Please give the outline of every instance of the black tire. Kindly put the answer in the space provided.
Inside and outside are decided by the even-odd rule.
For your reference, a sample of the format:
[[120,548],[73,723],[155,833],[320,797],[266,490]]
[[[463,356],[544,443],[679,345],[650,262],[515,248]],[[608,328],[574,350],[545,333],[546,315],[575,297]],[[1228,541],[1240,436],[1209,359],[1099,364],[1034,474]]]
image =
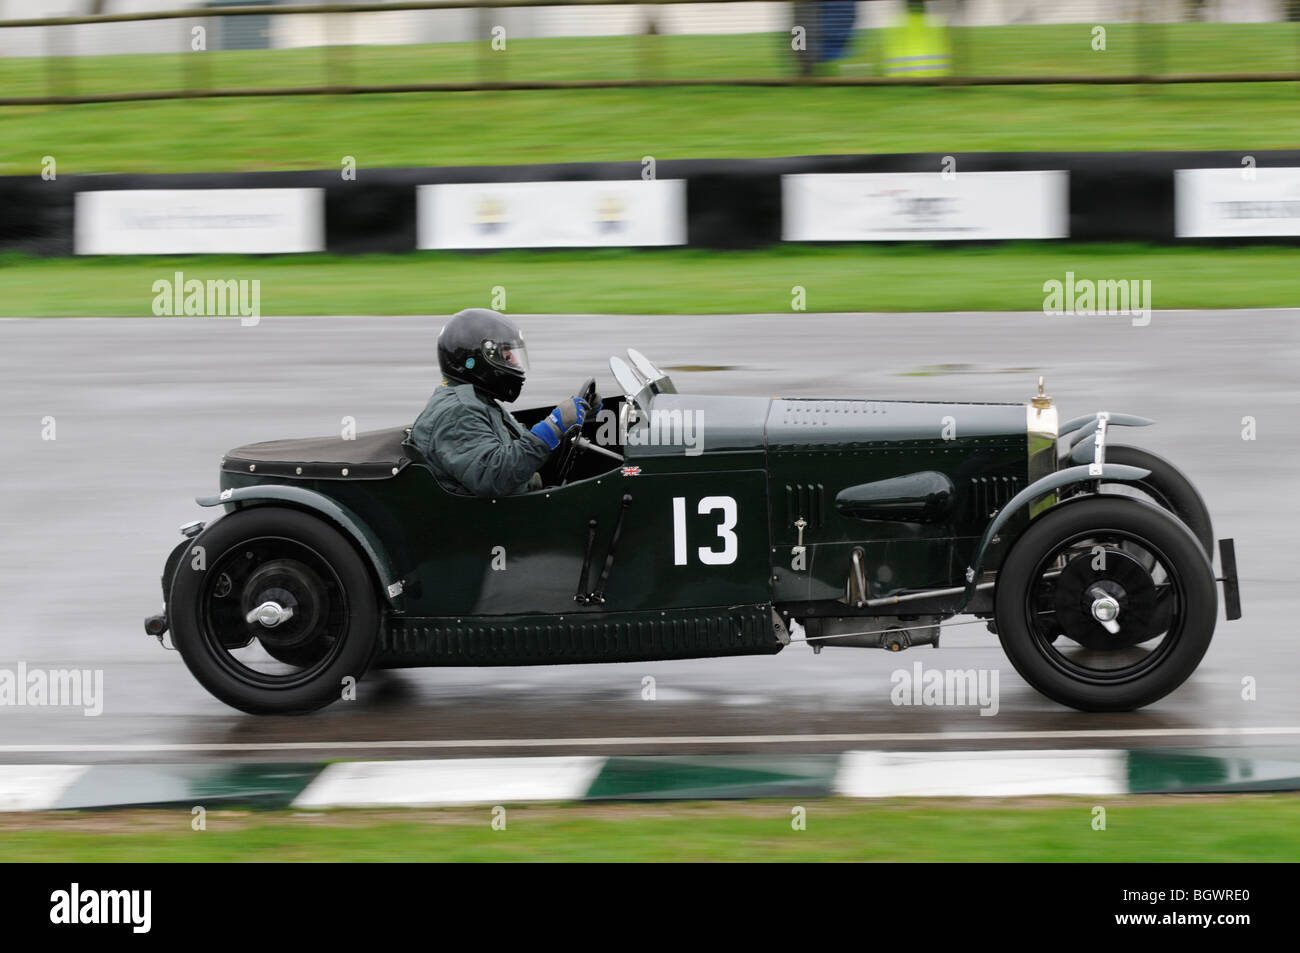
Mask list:
[[1105,452],[1106,462],[1133,466],[1150,470],[1150,475],[1143,480],[1130,482],[1114,482],[1102,481],[1102,486],[1122,492],[1124,487],[1136,487],[1158,504],[1173,513],[1184,522],[1196,537],[1209,558],[1213,561],[1215,540],[1210,514],[1200,494],[1184,474],[1168,460],[1146,450],[1130,446],[1108,445]]
[[274,659],[288,665],[299,667],[305,667],[311,665],[316,659],[316,654],[309,651],[297,651],[264,644],[262,648]]
[[[1208,648],[1217,618],[1217,591],[1213,571],[1196,538],[1184,524],[1163,509],[1145,501],[1100,495],[1061,504],[1037,518],[1014,544],[1000,570],[995,595],[995,614],[999,640],[1016,671],[1031,685],[1052,700],[1085,712],[1126,711],[1149,705],[1177,688],[1192,674]],[[1080,648],[1065,638],[1053,645],[1052,628],[1060,625],[1059,613],[1045,613],[1037,600],[1040,588],[1063,584],[1064,574],[1058,570],[1055,584],[1044,573],[1055,553],[1072,545],[1087,546],[1090,540],[1116,538],[1156,555],[1166,577],[1171,623],[1154,648],[1128,647],[1121,651],[1144,656],[1132,665],[1109,670],[1075,666],[1059,643]],[[1123,657],[1119,651],[1092,648],[1091,657]]]
[[[252,714],[299,714],[314,711],[341,697],[345,676],[360,681],[375,653],[381,618],[375,583],[369,569],[350,541],[331,525],[308,513],[288,508],[261,506],[234,512],[214,522],[192,542],[204,550],[204,566],[196,570],[191,562],[180,565],[172,582],[169,611],[174,643],[194,677],[218,699],[233,707]],[[231,588],[225,569],[238,559],[276,548],[300,553],[311,561],[323,583],[327,615],[320,631],[328,631],[328,648],[313,653],[293,646],[267,652],[273,658],[296,665],[311,657],[311,664],[298,673],[268,675],[245,666],[230,653],[248,644],[228,616],[214,620],[213,600]]]

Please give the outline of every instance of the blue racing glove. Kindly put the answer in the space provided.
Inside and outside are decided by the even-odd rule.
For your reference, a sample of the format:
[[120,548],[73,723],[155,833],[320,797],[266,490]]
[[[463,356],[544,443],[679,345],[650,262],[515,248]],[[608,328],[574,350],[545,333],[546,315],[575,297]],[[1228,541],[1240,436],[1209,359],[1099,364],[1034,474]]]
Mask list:
[[574,397],[561,403],[545,418],[531,428],[531,432],[542,440],[551,451],[558,447],[563,436],[573,427],[581,427],[591,408],[582,398]]

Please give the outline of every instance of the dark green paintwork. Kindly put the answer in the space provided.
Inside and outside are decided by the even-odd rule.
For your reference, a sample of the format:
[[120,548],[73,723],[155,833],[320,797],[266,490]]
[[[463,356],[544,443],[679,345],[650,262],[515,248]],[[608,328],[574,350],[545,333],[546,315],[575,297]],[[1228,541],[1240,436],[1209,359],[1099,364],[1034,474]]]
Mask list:
[[[908,590],[951,587],[964,583],[964,570],[991,514],[1025,485],[1027,474],[1027,441],[1025,405],[870,401],[781,401],[774,402],[769,427],[769,487],[773,499],[775,601],[823,603],[843,596],[853,550],[861,547],[872,597],[890,596]],[[868,522],[837,513],[833,504],[839,490],[866,482],[901,477],[921,471],[940,472],[952,481],[955,491],[951,521],[931,524]],[[802,537],[808,548],[806,569],[796,569],[797,518],[810,522]],[[800,486],[822,487],[820,491],[800,494]]]
[[429,665],[470,666],[619,662],[777,653],[783,645],[769,604],[628,611],[609,610],[565,613],[561,615],[481,616],[430,618],[391,617],[381,636],[376,666],[391,668]]
[[[1028,483],[1025,405],[662,395],[653,396],[651,417],[671,442],[637,442],[638,428],[623,449],[635,476],[589,453],[583,464],[588,477],[558,488],[494,500],[451,495],[416,461],[383,480],[291,479],[222,472],[222,488],[237,490],[227,505],[287,504],[315,510],[345,528],[366,555],[381,587],[400,579],[405,592],[392,599],[391,634],[426,632],[423,648],[399,653],[392,638],[384,645],[388,664],[494,664],[492,659],[454,652],[445,634],[477,622],[557,632],[576,624],[608,632],[607,645],[589,653],[590,659],[657,656],[638,644],[619,645],[616,613],[665,613],[687,625],[724,607],[787,610],[793,617],[842,597],[854,548],[862,548],[872,596],[959,585],[990,516]],[[924,524],[867,521],[836,511],[835,496],[845,488],[924,471],[943,475],[954,487],[945,518]],[[631,495],[603,605],[575,604],[590,519],[598,525],[585,592],[595,587],[624,495]],[[709,553],[726,551],[725,509],[698,510],[706,497],[735,500],[735,560],[721,565],[707,560]],[[547,657],[536,634],[496,662],[577,661]],[[683,500],[685,544],[675,542],[674,499]],[[769,632],[761,644],[733,645],[735,651],[775,651],[781,646]],[[694,654],[729,654],[724,640],[690,649]],[[805,521],[803,555],[795,552],[800,517]],[[526,422],[546,412],[540,408],[518,414]]]
[[841,490],[835,497],[835,508],[842,516],[876,522],[903,522],[932,524],[950,520],[955,496],[953,484],[945,474],[931,470],[854,485]]

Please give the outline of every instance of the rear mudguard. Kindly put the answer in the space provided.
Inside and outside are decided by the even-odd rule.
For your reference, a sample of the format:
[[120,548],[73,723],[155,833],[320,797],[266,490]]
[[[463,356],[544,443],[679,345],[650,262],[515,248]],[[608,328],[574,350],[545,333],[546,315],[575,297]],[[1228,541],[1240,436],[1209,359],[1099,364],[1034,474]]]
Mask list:
[[1120,464],[1101,464],[1099,473],[1095,472],[1095,466],[1084,465],[1071,467],[1050,474],[1034,482],[1018,493],[1000,509],[988,525],[978,545],[966,574],[966,587],[961,601],[955,612],[961,612],[966,608],[974,594],[987,552],[998,533],[1016,513],[1038,499],[1064,486],[1100,479],[1129,482],[1143,479],[1151,474],[1149,470]]
[[275,484],[267,484],[221,490],[221,494],[195,498],[198,505],[206,507],[227,505],[235,508],[272,503],[283,503],[312,512],[334,524],[352,539],[371,565],[384,596],[393,607],[400,607],[399,602],[404,585],[403,580],[392,564],[381,542],[365,524],[348,510],[326,496],[298,486]]

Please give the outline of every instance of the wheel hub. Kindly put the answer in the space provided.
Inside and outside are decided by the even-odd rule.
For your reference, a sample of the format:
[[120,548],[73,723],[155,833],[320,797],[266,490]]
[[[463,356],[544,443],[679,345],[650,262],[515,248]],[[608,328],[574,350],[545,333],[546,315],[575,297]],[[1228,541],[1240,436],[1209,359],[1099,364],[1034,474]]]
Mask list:
[[1161,633],[1167,626],[1166,613],[1161,611],[1161,598],[1146,566],[1124,550],[1107,547],[1082,553],[1070,560],[1057,579],[1054,601],[1056,619],[1065,636],[1088,648],[1097,649],[1114,649],[1136,645]]
[[243,587],[241,601],[242,613],[248,632],[265,644],[284,649],[306,645],[317,637],[323,624],[322,611],[328,604],[328,592],[319,575],[302,562],[291,559],[270,560],[252,572]]
[[1100,595],[1096,594],[1100,591],[1095,586],[1092,591],[1095,596],[1091,606],[1091,613],[1094,619],[1098,622],[1112,634],[1118,634],[1119,626],[1116,620],[1121,607],[1119,601],[1114,597],[1101,591]]
[[272,628],[293,617],[294,611],[293,606],[283,606],[273,600],[268,600],[250,611],[246,617],[248,623],[256,622],[267,628]]

